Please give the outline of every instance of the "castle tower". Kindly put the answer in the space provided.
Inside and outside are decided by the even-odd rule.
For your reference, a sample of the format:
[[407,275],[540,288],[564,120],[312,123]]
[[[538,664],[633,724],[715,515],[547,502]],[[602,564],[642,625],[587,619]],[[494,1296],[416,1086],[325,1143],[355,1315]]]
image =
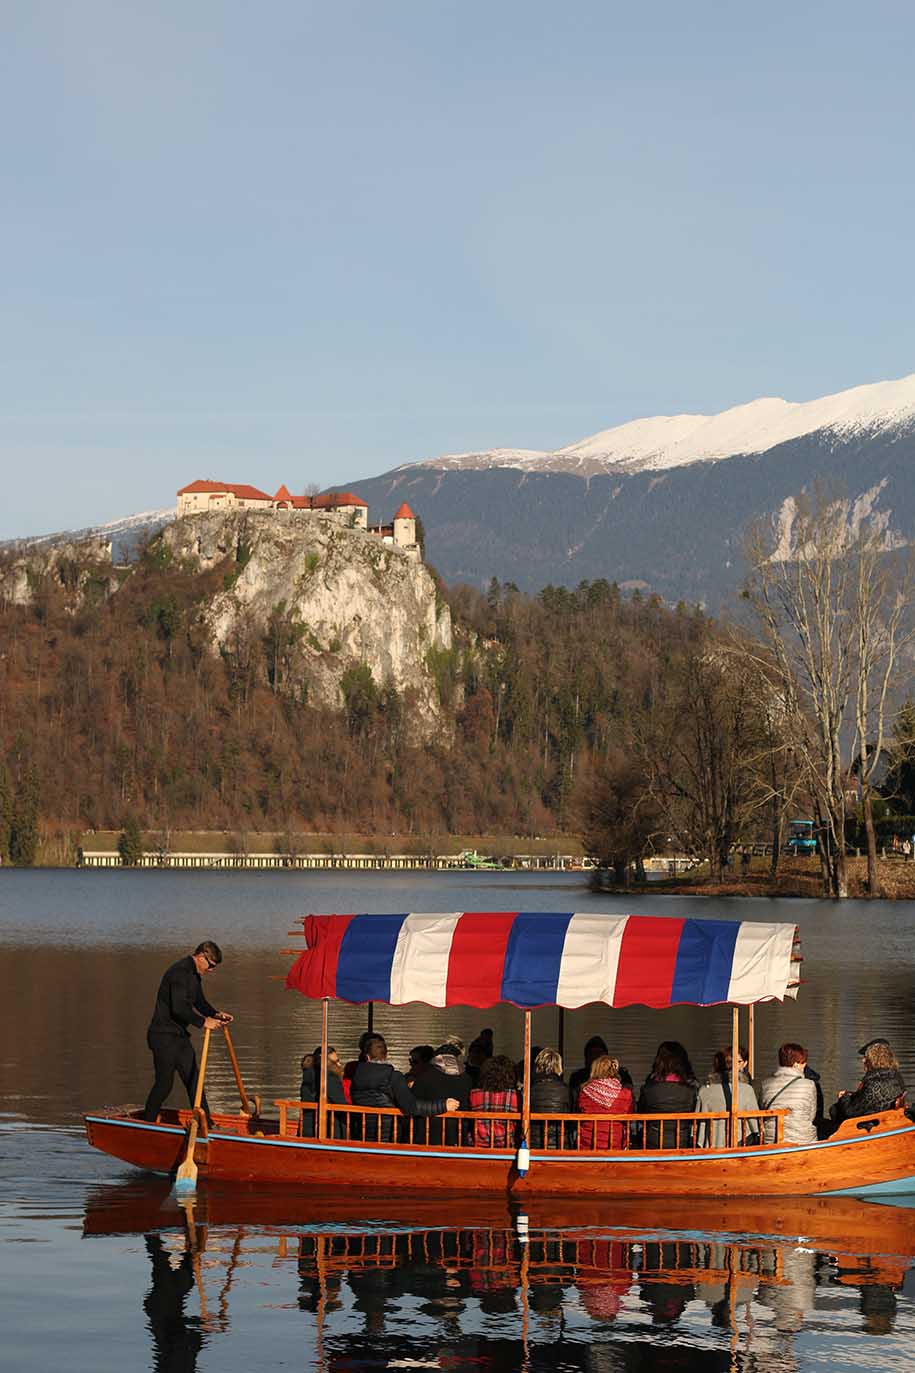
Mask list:
[[403,502],[395,513],[393,521],[393,541],[395,547],[405,550],[411,550],[416,549],[416,535],[415,516],[407,503]]

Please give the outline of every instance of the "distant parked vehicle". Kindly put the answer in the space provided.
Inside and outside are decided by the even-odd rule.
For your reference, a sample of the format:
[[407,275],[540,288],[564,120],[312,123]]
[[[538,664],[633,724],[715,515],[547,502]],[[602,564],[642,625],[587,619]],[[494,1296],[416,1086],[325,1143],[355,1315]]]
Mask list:
[[786,847],[796,856],[814,854],[817,850],[817,842],[813,820],[805,819],[797,819],[789,823]]

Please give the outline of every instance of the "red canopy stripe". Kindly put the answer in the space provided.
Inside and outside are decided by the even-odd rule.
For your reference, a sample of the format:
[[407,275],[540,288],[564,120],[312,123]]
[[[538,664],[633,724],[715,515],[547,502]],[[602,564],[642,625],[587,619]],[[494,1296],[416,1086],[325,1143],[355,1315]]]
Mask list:
[[629,916],[622,938],[612,1005],[618,1007],[635,1004],[658,1008],[669,1007],[680,940],[685,920],[673,918],[660,920],[652,917]]
[[336,996],[337,968],[341,943],[354,914],[336,915],[309,915],[304,922],[304,933],[308,949],[300,955],[287,974],[286,987],[313,999],[332,998]]
[[464,1004],[485,1007],[501,1001],[506,949],[517,912],[498,912],[492,913],[464,912],[457,923],[452,939],[446,988],[447,1005]]

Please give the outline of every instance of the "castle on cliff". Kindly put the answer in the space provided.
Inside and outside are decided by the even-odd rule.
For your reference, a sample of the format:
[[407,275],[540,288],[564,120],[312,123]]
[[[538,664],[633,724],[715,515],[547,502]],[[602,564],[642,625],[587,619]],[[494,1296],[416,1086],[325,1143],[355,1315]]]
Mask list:
[[203,513],[254,510],[266,512],[291,512],[305,516],[316,515],[334,518],[351,528],[362,530],[381,539],[409,556],[420,559],[420,550],[416,537],[416,519],[408,504],[403,501],[389,525],[368,525],[368,504],[352,493],[344,492],[310,496],[292,496],[284,484],[272,496],[250,485],[229,483],[198,479],[177,491],[177,517]]

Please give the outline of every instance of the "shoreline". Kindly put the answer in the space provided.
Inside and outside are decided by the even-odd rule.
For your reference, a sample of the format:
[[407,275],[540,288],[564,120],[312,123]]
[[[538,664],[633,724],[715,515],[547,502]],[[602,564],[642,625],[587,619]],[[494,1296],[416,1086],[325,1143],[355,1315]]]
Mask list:
[[[612,895],[644,894],[649,891],[670,895],[740,898],[789,899],[834,899],[823,896],[820,868],[812,861],[788,860],[781,865],[778,878],[774,882],[767,871],[754,871],[717,882],[704,875],[670,877],[646,883],[624,885],[603,881],[599,874],[592,879],[592,890]],[[901,859],[878,859],[877,867],[880,895],[872,899],[891,901],[915,900],[915,861]],[[865,858],[849,858],[848,866],[848,900],[868,900],[866,884],[867,863]]]

